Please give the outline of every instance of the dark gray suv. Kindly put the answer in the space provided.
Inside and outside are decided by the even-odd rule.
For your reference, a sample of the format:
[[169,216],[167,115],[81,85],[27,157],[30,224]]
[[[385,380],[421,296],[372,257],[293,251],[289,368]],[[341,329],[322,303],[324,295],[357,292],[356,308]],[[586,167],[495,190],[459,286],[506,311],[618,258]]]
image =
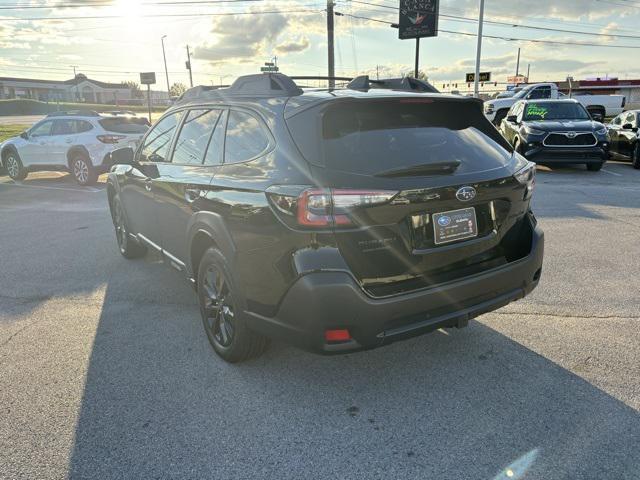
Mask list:
[[186,93],[148,132],[136,151],[122,149],[113,153],[115,165],[108,178],[108,196],[120,251],[127,259],[141,255],[149,248],[160,253],[172,267],[183,272],[197,291],[205,331],[215,351],[228,362],[240,361],[263,352],[269,337],[283,339],[315,352],[336,353],[371,348],[443,327],[463,327],[470,319],[521,298],[533,290],[540,279],[543,254],[543,235],[530,209],[535,167],[515,152],[483,115],[481,101],[462,97],[371,88],[304,91],[283,74],[243,76],[227,89],[194,88]]

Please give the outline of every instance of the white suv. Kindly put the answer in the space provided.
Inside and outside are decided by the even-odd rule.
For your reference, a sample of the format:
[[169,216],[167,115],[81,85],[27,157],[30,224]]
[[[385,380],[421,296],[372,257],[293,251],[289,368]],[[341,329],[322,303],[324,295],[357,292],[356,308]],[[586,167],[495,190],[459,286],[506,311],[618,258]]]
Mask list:
[[111,165],[109,153],[115,149],[130,146],[135,147],[149,127],[148,119],[129,114],[122,115],[118,112],[100,114],[93,112],[57,112],[48,116],[17,137],[10,138],[0,145],[0,158],[2,165],[12,179],[23,180],[31,171],[70,171],[80,185],[88,185],[95,182],[99,174],[108,171]]

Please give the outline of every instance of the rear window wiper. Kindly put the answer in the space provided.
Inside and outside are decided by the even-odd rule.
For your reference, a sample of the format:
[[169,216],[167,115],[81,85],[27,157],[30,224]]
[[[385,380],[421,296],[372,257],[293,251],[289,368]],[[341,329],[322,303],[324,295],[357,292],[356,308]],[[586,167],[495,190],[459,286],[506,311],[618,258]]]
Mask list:
[[438,162],[419,165],[412,165],[412,166],[388,170],[374,174],[374,176],[381,177],[391,177],[414,176],[442,174],[448,174],[454,172],[462,162],[455,160],[454,161]]

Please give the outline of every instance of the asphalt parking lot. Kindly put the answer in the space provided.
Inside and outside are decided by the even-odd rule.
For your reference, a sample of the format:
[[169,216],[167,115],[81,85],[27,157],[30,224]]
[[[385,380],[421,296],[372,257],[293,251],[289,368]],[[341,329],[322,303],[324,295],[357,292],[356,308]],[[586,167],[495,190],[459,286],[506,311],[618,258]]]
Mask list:
[[130,262],[118,255],[103,187],[76,187],[67,175],[35,174],[19,185],[0,176],[0,479],[59,478],[285,478],[564,479],[640,479],[640,172],[625,163],[609,162],[601,172],[588,172],[583,168],[539,169],[534,209],[546,234],[545,264],[541,284],[530,297],[473,321],[467,329],[441,331],[370,352],[334,357],[315,356],[277,343],[260,359],[234,366],[223,363],[211,350],[203,332],[193,292],[181,276],[152,257]]

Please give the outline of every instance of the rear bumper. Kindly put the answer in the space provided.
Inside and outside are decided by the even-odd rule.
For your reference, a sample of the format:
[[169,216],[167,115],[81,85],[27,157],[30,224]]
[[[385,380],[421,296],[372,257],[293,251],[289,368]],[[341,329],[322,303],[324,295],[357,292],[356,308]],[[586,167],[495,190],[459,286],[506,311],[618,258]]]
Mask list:
[[[463,326],[472,318],[499,308],[530,293],[538,284],[542,267],[544,244],[544,233],[536,226],[532,231],[531,251],[526,257],[495,269],[432,288],[385,298],[373,298],[367,295],[348,272],[334,271],[310,273],[299,278],[292,286],[284,298],[275,317],[264,317],[247,311],[247,319],[252,328],[266,335],[288,341],[304,349],[325,354],[346,352],[373,348],[432,331],[441,327]],[[329,329],[348,329],[353,340],[341,343],[325,343],[324,332]]]

